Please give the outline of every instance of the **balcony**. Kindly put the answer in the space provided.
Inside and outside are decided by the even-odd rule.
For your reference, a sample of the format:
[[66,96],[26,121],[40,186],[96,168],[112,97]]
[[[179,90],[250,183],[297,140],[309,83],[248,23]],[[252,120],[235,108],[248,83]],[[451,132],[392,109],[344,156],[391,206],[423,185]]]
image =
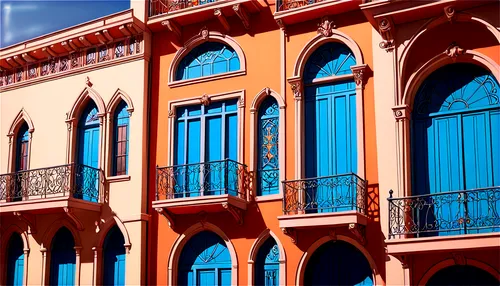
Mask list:
[[250,28],[249,14],[260,11],[260,5],[258,1],[250,0],[150,0],[150,14],[147,24],[154,32],[163,29],[162,26],[165,26],[179,37],[182,31],[181,27],[188,25],[211,20],[217,18],[227,32],[230,28],[227,19],[235,15],[239,17],[246,29]]
[[42,213],[51,212],[53,209],[74,208],[84,209],[92,211],[100,211],[104,196],[102,181],[103,177],[100,170],[88,166],[77,164],[69,164],[59,166],[29,170],[0,175],[0,213],[17,212]]
[[394,192],[390,191],[389,204],[389,239],[386,241],[389,253],[398,254],[437,251],[442,251],[458,249],[485,248],[499,247],[500,235],[500,186],[480,189],[421,195],[399,198],[392,198]]
[[250,177],[246,166],[230,159],[224,160],[157,168],[157,174],[156,178],[157,182],[156,199],[153,203],[153,207],[168,219],[172,228],[175,223],[175,217],[180,215],[195,214],[202,212],[211,213],[215,213],[223,211],[229,211],[239,224],[242,224],[243,214],[247,207],[247,199]]
[[280,227],[288,234],[292,235],[292,241],[297,240],[294,234],[296,229],[302,229],[322,227],[335,227],[348,226],[350,230],[360,235],[364,227],[367,223],[366,211],[367,207],[367,201],[366,182],[353,173],[349,174],[303,179],[283,182],[283,190],[284,194],[283,203],[283,211],[284,215],[278,217]]
[[285,25],[289,25],[307,21],[314,19],[320,18],[327,15],[332,15],[339,14],[358,9],[362,1],[350,0],[280,0],[276,2],[276,11],[274,15],[275,20],[280,21]]

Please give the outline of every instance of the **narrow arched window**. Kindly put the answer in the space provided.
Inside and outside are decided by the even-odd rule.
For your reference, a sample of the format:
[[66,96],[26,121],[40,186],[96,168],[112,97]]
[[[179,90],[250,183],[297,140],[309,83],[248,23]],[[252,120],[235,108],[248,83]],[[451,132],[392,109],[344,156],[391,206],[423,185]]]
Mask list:
[[116,286],[121,285],[125,285],[125,263],[126,257],[125,252],[124,239],[122,234],[119,228],[115,225],[107,234],[104,242],[104,258],[103,285],[110,285]]
[[8,244],[7,251],[7,285],[19,286],[23,285],[24,269],[24,260],[23,241],[18,233],[14,233],[11,237]]
[[189,54],[184,57],[177,68],[175,80],[184,80],[191,79],[218,74],[240,70],[240,60],[234,49],[229,46],[219,42],[206,42],[196,47],[189,52]]
[[16,151],[16,166],[15,170],[20,171],[27,170],[28,166],[28,162],[29,140],[29,130],[28,126],[25,122],[20,128],[17,134],[16,143],[17,144]]
[[129,142],[129,120],[130,116],[127,109],[128,107],[126,103],[122,101],[117,107],[114,116],[114,134],[113,171],[113,175],[126,175],[128,172],[128,164]]
[[259,180],[258,195],[267,195],[279,193],[279,158],[278,149],[279,127],[279,107],[276,101],[273,97],[267,97],[262,103],[259,109],[258,137],[259,141],[257,154],[259,154],[258,161],[258,176]]
[[52,240],[50,258],[51,261],[50,266],[50,272],[49,285],[55,285],[59,286],[66,285],[74,285],[75,281],[76,259],[75,245],[73,236],[67,228],[61,227]]
[[256,261],[255,278],[255,285],[275,286],[279,284],[279,261],[280,255],[278,246],[275,240],[271,237],[269,237],[260,248],[257,257]]

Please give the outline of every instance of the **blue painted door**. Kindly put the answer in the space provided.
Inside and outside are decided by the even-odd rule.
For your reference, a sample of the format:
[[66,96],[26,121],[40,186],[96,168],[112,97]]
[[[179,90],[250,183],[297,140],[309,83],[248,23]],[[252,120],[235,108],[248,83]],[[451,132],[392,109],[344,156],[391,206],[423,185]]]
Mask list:
[[280,256],[278,247],[274,239],[270,237],[264,243],[260,248],[256,260],[255,267],[255,285],[275,286],[279,285],[279,256]]
[[352,245],[343,241],[329,241],[321,246],[313,253],[306,267],[305,276],[303,284],[306,285],[369,285],[373,285],[372,272],[368,262],[362,253]]
[[[356,108],[356,99],[355,84],[353,80],[337,81],[320,84],[315,84],[318,80],[342,75],[351,74],[350,66],[355,65],[355,59],[351,51],[345,46],[339,43],[329,43],[321,47],[312,54],[306,65],[304,73],[305,97],[305,178],[312,178],[345,174],[357,172]],[[308,212],[327,212],[351,210],[356,193],[349,184],[334,186],[330,183],[313,188],[308,188],[306,196],[306,203],[311,206]]]
[[125,251],[123,235],[117,226],[114,226],[108,233],[105,240],[104,245],[104,260],[103,283],[105,285],[109,285],[118,286],[125,285]]
[[[453,191],[478,189],[500,185],[500,128],[500,106],[497,93],[499,86],[493,76],[480,68],[469,64],[453,64],[435,71],[422,85],[416,97],[414,106],[412,132],[413,158],[413,192],[418,195],[443,193]],[[473,199],[466,210],[463,195],[435,196],[433,200],[440,203],[434,205],[432,210],[426,209],[421,211],[418,216],[422,218],[418,223],[423,235],[447,235],[464,233],[464,222],[461,218],[470,217],[471,221],[467,227],[467,233],[492,231],[481,229],[482,221],[495,217],[494,212],[500,208],[500,202],[494,202],[492,206],[487,200]]]
[[206,106],[201,105],[179,108],[176,126],[176,147],[174,161],[174,171],[176,175],[175,197],[183,197],[205,195],[218,195],[227,193],[235,195],[237,188],[237,178],[231,168],[232,164],[221,160],[228,159],[237,160],[237,110],[236,99],[225,102],[215,102]]
[[77,169],[80,173],[80,179],[76,181],[80,183],[81,194],[78,194],[78,197],[88,201],[97,202],[98,196],[98,171],[97,171],[99,159],[99,141],[100,131],[98,113],[97,107],[92,103],[90,103],[83,113],[80,122],[79,127],[78,150],[78,163],[82,166]]
[[7,252],[7,281],[6,279],[7,285],[19,286],[23,285],[24,261],[23,241],[18,233],[14,233],[11,237],[9,241]]
[[65,286],[73,286],[75,281],[75,270],[76,256],[74,248],[74,241],[71,232],[67,229],[63,227],[57,232],[52,241],[50,257],[51,261],[50,268],[50,285]]
[[214,233],[207,231],[203,231],[192,237],[183,248],[180,257],[179,262],[178,285],[195,286],[208,285],[212,286],[216,285],[223,286],[227,286],[231,285],[231,260],[229,252],[223,240]]

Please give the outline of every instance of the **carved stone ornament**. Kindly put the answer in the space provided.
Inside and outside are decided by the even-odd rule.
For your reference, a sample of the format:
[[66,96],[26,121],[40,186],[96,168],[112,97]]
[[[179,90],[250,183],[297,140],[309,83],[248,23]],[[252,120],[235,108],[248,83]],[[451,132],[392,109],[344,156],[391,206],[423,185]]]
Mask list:
[[284,234],[290,237],[292,243],[297,244],[298,240],[297,233],[295,229],[291,228],[281,228]]
[[207,40],[209,36],[209,32],[207,28],[205,27],[203,27],[200,31],[200,36],[205,40]]
[[379,21],[379,31],[383,39],[383,41],[379,43],[379,47],[386,50],[386,51],[390,51],[394,48],[393,27],[392,21],[388,18],[384,18]]
[[463,55],[465,53],[465,49],[461,48],[454,42],[452,43],[451,43],[445,51],[445,54],[449,57],[454,59],[458,57],[459,55]]
[[242,108],[245,107],[245,101],[243,97],[240,97],[238,100],[238,107]]
[[400,105],[402,106],[397,106],[392,108],[393,110],[394,116],[397,121],[407,119],[409,119],[410,113],[411,113],[409,107],[406,105]]
[[337,237],[337,235],[334,229],[330,229],[329,232],[329,237],[330,237],[333,242],[334,240],[334,242],[338,240]]
[[365,70],[367,69],[367,65],[361,65],[357,66],[352,66],[351,69],[353,73],[354,79],[355,82],[357,86],[359,86],[363,87],[366,79],[365,78]]
[[243,210],[242,210],[227,203],[222,203],[222,207],[228,211],[233,217],[239,225],[243,225]]
[[277,19],[276,22],[279,28],[284,32],[285,36],[287,36],[286,26],[285,25],[282,20],[283,19]]
[[448,6],[444,8],[444,12],[446,17],[447,17],[448,21],[452,22],[454,18],[455,14],[455,10],[453,6]]
[[168,112],[168,117],[171,118],[175,118],[176,114],[176,113],[175,109],[170,109]]
[[93,85],[93,84],[90,80],[88,76],[87,75],[85,82],[85,83],[88,87],[92,87]]
[[295,99],[298,100],[300,100],[302,98],[301,89],[301,84],[299,80],[296,81],[290,82],[289,82]]
[[456,265],[466,265],[466,259],[462,252],[455,252],[451,254]]
[[332,30],[336,27],[334,23],[334,22],[329,20],[328,17],[323,17],[318,25],[318,27],[317,32],[325,37],[329,37],[332,36],[333,32]]
[[199,100],[202,105],[207,106],[211,103],[210,97],[206,94],[204,94]]

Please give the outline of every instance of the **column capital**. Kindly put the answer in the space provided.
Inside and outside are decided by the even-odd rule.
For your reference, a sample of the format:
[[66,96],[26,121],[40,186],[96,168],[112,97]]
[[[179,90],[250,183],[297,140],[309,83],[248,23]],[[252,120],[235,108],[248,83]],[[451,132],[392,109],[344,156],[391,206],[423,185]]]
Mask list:
[[409,106],[407,105],[400,105],[392,108],[394,115],[394,116],[397,121],[402,120],[408,119],[410,118],[411,110]]

